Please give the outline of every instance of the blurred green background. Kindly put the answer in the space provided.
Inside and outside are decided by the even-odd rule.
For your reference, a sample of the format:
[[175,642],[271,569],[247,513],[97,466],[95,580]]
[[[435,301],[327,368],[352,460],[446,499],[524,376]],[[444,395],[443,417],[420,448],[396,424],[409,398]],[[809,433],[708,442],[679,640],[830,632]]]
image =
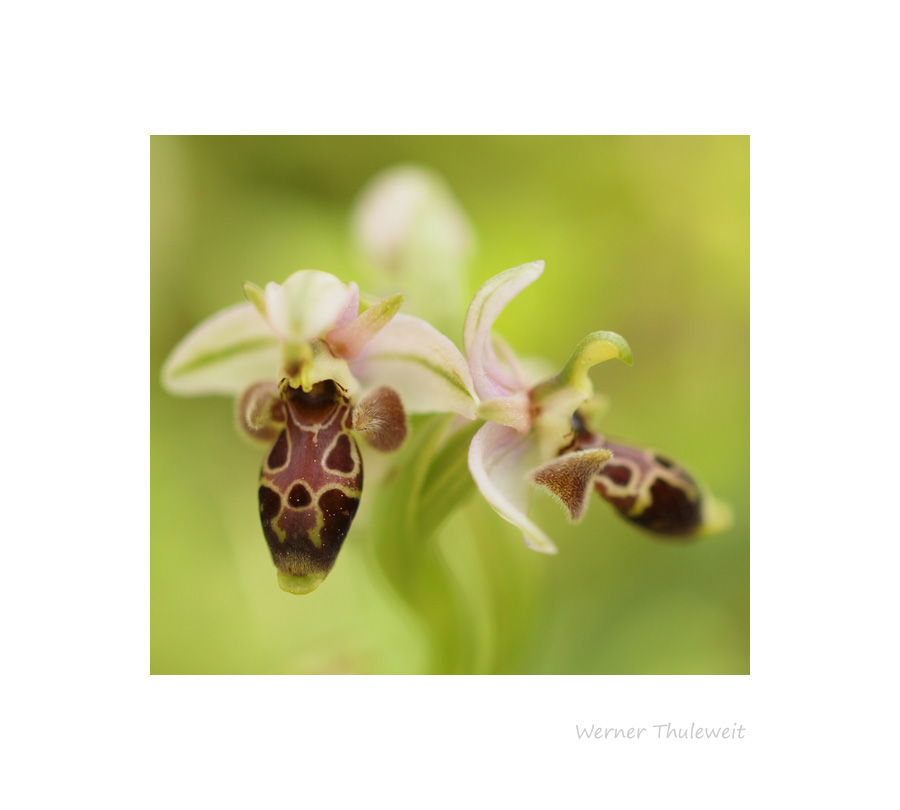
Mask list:
[[[592,371],[595,387],[613,402],[604,424],[607,434],[663,450],[674,457],[734,509],[733,528],[687,546],[656,540],[625,523],[595,497],[582,524],[573,527],[548,497],[535,496],[531,514],[558,543],[560,555],[548,558],[525,549],[516,529],[502,520],[476,495],[450,519],[439,536],[439,547],[465,595],[467,655],[460,671],[489,673],[734,674],[749,672],[749,137],[295,137],[153,137],[151,141],[151,672],[155,673],[416,673],[429,671],[429,640],[426,628],[387,585],[373,558],[364,512],[377,490],[364,492],[363,508],[329,579],[309,597],[280,592],[258,521],[256,486],[262,451],[244,443],[233,428],[232,402],[224,398],[178,399],[163,392],[158,381],[161,365],[178,340],[205,317],[241,299],[241,283],[282,281],[294,270],[312,267],[365,283],[351,236],[349,218],[357,194],[376,172],[401,161],[431,166],[446,179],[476,229],[477,247],[467,272],[468,293],[502,270],[536,259],[546,260],[545,275],[513,302],[496,328],[523,355],[542,355],[560,367],[583,335],[599,329],[622,333],[634,351],[634,367],[607,362]],[[463,311],[453,338],[460,344]]]

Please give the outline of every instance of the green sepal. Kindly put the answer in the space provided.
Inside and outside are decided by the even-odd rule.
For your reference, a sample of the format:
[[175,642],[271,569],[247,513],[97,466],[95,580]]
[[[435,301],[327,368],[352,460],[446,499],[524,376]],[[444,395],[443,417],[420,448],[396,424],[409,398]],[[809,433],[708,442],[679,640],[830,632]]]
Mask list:
[[390,296],[367,308],[349,323],[331,330],[326,336],[335,356],[347,359],[355,359],[374,336],[392,320],[403,304],[404,296],[398,293]]

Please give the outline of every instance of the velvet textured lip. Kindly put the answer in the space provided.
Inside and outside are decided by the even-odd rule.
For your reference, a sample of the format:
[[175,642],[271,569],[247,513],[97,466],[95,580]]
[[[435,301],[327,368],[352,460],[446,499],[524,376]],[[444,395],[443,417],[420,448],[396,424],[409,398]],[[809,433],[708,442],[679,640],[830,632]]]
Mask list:
[[658,454],[605,438],[598,426],[604,400],[595,395],[588,371],[609,358],[632,364],[631,350],[621,335],[596,331],[583,339],[559,373],[532,381],[511,348],[492,332],[496,319],[513,298],[543,274],[543,261],[508,269],[481,285],[467,310],[463,338],[465,358],[450,339],[422,319],[399,313],[404,297],[394,294],[360,311],[359,289],[325,272],[298,270],[282,284],[243,285],[248,302],[226,309],[202,322],[177,345],[163,367],[162,382],[170,393],[187,396],[222,394],[237,398],[237,425],[248,438],[267,446],[258,492],[261,523],[283,590],[300,594],[316,590],[332,568],[359,506],[363,485],[363,462],[356,436],[383,453],[399,449],[407,435],[407,413],[450,413],[470,422],[484,420],[468,447],[468,470],[484,498],[501,517],[520,528],[527,546],[541,553],[556,554],[556,543],[527,515],[530,492],[536,485],[551,493],[575,523],[583,517],[592,488],[632,524],[664,538],[691,538],[727,527],[728,508],[709,496],[681,466]]

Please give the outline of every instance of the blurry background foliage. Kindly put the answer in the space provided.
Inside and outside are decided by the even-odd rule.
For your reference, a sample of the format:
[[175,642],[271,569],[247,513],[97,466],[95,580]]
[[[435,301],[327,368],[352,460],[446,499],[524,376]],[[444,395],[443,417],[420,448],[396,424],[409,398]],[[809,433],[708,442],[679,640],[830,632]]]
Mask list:
[[[582,524],[572,527],[550,498],[536,492],[531,513],[559,544],[557,558],[527,551],[516,529],[498,518],[477,494],[446,523],[437,540],[465,595],[465,658],[458,671],[510,673],[749,673],[749,137],[156,137],[151,142],[151,667],[153,673],[413,673],[429,671],[429,642],[424,625],[385,584],[364,525],[378,490],[364,490],[363,507],[331,576],[312,596],[296,597],[280,591],[257,517],[256,488],[262,452],[244,443],[233,428],[232,402],[226,398],[178,399],[159,387],[160,365],[178,340],[205,317],[241,299],[241,282],[283,281],[294,269],[317,268],[366,285],[366,278],[351,237],[350,218],[356,196],[374,174],[398,162],[422,163],[443,175],[474,225],[477,240],[465,281],[468,294],[499,271],[539,258],[547,262],[544,276],[515,300],[496,327],[522,355],[543,355],[559,368],[584,334],[601,328],[625,335],[634,352],[634,367],[608,362],[591,372],[597,390],[611,397],[606,432],[670,453],[734,508],[734,525],[727,533],[685,545],[654,539],[622,521],[595,496]],[[462,308],[450,337],[461,343]]]

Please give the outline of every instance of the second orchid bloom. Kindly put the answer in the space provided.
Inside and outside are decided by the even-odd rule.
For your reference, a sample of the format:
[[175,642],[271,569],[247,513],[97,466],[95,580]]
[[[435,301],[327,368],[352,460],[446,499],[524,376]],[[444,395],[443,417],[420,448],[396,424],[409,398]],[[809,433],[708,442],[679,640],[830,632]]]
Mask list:
[[548,535],[528,517],[528,504],[533,486],[543,487],[563,505],[573,522],[583,517],[592,488],[628,520],[659,535],[684,538],[719,530],[728,524],[727,509],[701,492],[693,478],[675,463],[652,452],[609,441],[597,433],[598,416],[604,408],[602,400],[595,397],[588,371],[595,365],[614,358],[632,364],[632,352],[623,337],[611,332],[595,332],[582,339],[559,374],[533,383],[510,348],[492,334],[493,324],[509,302],[543,273],[544,262],[534,262],[505,271],[481,286],[468,309],[464,331],[464,342],[479,403],[478,415],[486,420],[473,439],[469,451],[469,469],[483,496],[497,513],[522,530],[526,546],[551,555],[558,550]]

